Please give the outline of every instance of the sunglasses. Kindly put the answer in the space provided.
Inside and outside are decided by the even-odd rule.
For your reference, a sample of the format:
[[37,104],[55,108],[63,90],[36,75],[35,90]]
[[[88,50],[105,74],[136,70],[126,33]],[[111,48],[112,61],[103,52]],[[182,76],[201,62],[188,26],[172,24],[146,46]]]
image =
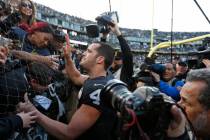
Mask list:
[[21,6],[26,8],[27,7],[31,9],[32,9],[32,5],[30,4],[25,3],[21,3]]

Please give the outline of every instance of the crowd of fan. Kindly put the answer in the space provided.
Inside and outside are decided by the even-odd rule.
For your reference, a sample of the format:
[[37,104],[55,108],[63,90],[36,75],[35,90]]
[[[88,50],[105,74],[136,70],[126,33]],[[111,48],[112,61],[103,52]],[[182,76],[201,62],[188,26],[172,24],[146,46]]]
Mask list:
[[[70,22],[75,23],[79,25],[84,28],[86,25],[95,23],[92,21],[86,20],[78,17],[67,15],[50,8],[37,3],[35,3],[35,5],[37,9],[38,12],[41,13],[47,17],[49,17],[59,19],[62,21]],[[138,51],[143,49],[143,51],[149,51],[149,47],[147,47],[149,43],[146,41],[150,40],[151,32],[151,31],[135,29],[132,29],[122,28],[122,33],[126,36],[136,37],[141,38],[147,42],[147,45],[133,45],[129,44],[132,50],[134,50]],[[174,32],[173,35],[173,40],[177,41],[180,40],[186,39],[203,35],[208,34],[208,32],[196,32],[192,33],[186,32]],[[163,32],[156,30],[154,30],[155,36],[159,37],[154,39],[157,40],[159,39],[157,38],[163,39],[166,41],[170,41],[171,37],[171,33],[169,32]],[[176,52],[180,52],[195,51],[194,48],[195,47],[186,47],[180,46],[182,47],[177,46],[179,47],[175,47],[173,51]],[[93,39],[81,36],[77,35],[79,36],[74,36],[72,37],[78,41],[80,41],[91,42]],[[169,52],[172,50],[168,49],[164,49],[160,51],[164,51]],[[117,40],[113,40],[116,41],[113,43],[117,43]],[[158,40],[157,43],[159,43]]]
[[[185,55],[177,57],[173,57],[172,63],[170,54],[166,56],[161,54],[147,57],[145,53],[141,55],[135,55],[131,51],[138,50],[147,52],[150,46],[146,43],[138,44],[127,42],[125,35],[149,38],[150,33],[146,31],[126,29],[120,29],[115,21],[109,26],[110,32],[116,39],[119,45],[120,51],[115,51],[108,41],[108,34],[104,32],[99,41],[90,44],[83,53],[78,49],[71,46],[68,35],[61,30],[53,28],[49,23],[36,21],[35,17],[36,9],[45,13],[46,15],[68,21],[68,20],[85,25],[88,24],[83,19],[63,14],[41,5],[35,4],[30,0],[21,0],[13,12],[7,15],[3,3],[1,3],[0,16],[6,16],[0,22],[0,132],[1,139],[39,139],[43,140],[52,139],[100,139],[104,140],[119,139],[130,139],[135,135],[132,133],[141,133],[143,132],[130,131],[136,128],[137,119],[133,123],[129,123],[124,124],[123,112],[119,112],[102,101],[106,93],[103,93],[105,85],[109,84],[109,82],[117,79],[125,83],[130,91],[136,92],[141,96],[138,92],[142,87],[146,87],[146,93],[152,86],[157,89],[173,102],[172,106],[169,110],[171,120],[166,128],[164,128],[164,136],[160,139],[171,140],[189,140],[197,137],[206,140],[210,138],[210,97],[209,93],[210,83],[210,60],[206,59],[198,60],[198,64],[203,64],[205,68],[198,70],[191,70],[201,68],[197,65],[190,67],[187,62],[188,56]],[[80,41],[86,40],[91,41],[87,36],[77,36],[71,35],[71,38]],[[190,50],[183,47],[178,47],[172,51],[179,51],[184,52]],[[151,133],[145,134],[144,133],[138,136],[142,138],[153,136]],[[163,38],[167,40],[167,33],[156,32]],[[193,37],[204,33],[198,33],[191,34],[186,33],[187,37]],[[132,111],[125,107],[126,114],[133,116]],[[181,39],[182,33],[176,33],[176,39]],[[129,102],[131,100],[123,100],[123,95],[122,98],[112,100],[121,100]],[[17,20],[10,18],[12,14]],[[171,51],[170,48],[164,50],[167,52]],[[191,121],[191,125],[187,124]],[[192,126],[194,130],[190,129]]]

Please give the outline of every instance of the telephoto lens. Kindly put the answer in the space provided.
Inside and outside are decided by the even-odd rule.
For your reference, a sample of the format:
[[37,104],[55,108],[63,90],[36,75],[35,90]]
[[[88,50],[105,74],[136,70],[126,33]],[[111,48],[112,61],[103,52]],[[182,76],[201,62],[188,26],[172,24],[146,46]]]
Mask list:
[[[120,113],[123,119],[124,119],[123,122],[129,122],[131,117],[132,119],[134,115],[130,112],[132,112],[136,115],[137,122],[141,127],[144,132],[149,136],[151,140],[155,140],[163,138],[165,135],[165,130],[167,130],[171,120],[172,120],[172,116],[170,111],[173,104],[175,104],[174,100],[168,96],[160,92],[158,88],[155,87],[145,86],[137,88],[133,93],[128,90],[125,83],[115,79],[113,79],[108,82],[102,90],[100,96],[103,103],[113,108]],[[130,129],[132,133],[139,133],[139,132],[136,127],[134,127]]]

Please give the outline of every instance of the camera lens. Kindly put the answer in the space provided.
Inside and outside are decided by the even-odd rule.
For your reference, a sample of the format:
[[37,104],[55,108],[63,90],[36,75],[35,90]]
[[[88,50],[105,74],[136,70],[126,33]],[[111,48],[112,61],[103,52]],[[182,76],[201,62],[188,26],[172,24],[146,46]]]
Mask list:
[[101,102],[103,102],[109,106],[110,106],[118,111],[122,112],[126,106],[127,107],[136,110],[138,106],[144,102],[141,98],[136,98],[127,88],[126,84],[116,79],[112,79],[114,80],[110,80],[105,87],[101,92],[101,98],[103,101]]

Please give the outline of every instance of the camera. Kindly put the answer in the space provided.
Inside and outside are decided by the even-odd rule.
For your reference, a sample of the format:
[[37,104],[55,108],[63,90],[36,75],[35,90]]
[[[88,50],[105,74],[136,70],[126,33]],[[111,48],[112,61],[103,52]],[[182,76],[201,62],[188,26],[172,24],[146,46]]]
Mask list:
[[187,63],[188,63],[188,67],[191,69],[198,69],[207,67],[203,64],[202,60],[205,59],[209,59],[210,61],[210,47],[209,49],[210,43],[210,37],[205,38],[202,42],[202,46],[200,46],[197,50],[197,51],[190,52],[189,51],[188,56],[194,57],[191,59],[189,59]]
[[19,23],[21,19],[21,14],[17,12],[10,14],[8,17],[1,22],[0,23],[0,33],[5,33],[11,29],[11,27],[12,27]]
[[157,73],[161,78],[163,74],[164,73],[166,68],[165,67],[165,66],[161,64],[157,64],[153,63],[155,64],[148,63],[144,62],[146,63],[141,64],[139,71],[136,72],[133,76],[134,77],[132,77],[135,82],[139,82],[140,81],[144,83],[145,85],[150,86],[156,86],[154,87],[158,86],[158,82],[155,81],[155,79],[151,73],[152,72],[153,72]]
[[152,58],[147,57],[146,59],[145,57],[144,63],[140,66],[140,70],[145,72],[146,71],[152,71],[160,75],[162,75],[165,70],[166,69],[164,65],[156,63],[155,64],[155,60],[156,59]]
[[[137,88],[133,93],[128,90],[125,83],[115,79],[113,79],[108,82],[102,90],[100,95],[100,99],[101,99],[103,103],[117,111],[120,112],[123,117],[121,118],[125,118],[128,119],[123,121],[129,121],[129,120],[133,115],[129,113],[128,109],[133,111],[137,117],[137,121],[141,127],[144,132],[149,136],[151,140],[156,140],[164,137],[165,135],[165,130],[167,130],[170,122],[172,120],[172,116],[170,112],[171,106],[175,103],[173,99],[161,93],[158,88],[152,87],[148,87],[148,86]],[[134,126],[135,127],[132,127],[129,134],[127,135],[132,135],[133,139],[140,139],[142,135],[141,136],[140,132],[141,131],[135,130],[139,128]]]
[[142,64],[140,68],[142,72],[143,71],[151,71],[156,73],[160,75],[162,75],[165,70],[166,69],[164,65],[160,64],[153,64],[149,65],[145,63],[143,64]]
[[96,17],[95,20],[97,21],[97,25],[95,24],[91,24],[86,26],[86,30],[88,37],[93,37],[91,38],[98,37],[99,35],[99,33],[109,33],[110,29],[109,30],[108,26],[114,26],[114,22],[118,22],[117,23],[119,22],[119,18],[117,12],[115,11],[113,12],[106,12]]
[[65,37],[66,36],[64,32],[60,30],[56,29],[55,31],[54,29],[54,34],[53,35],[56,40],[60,42],[65,43],[66,40]]
[[199,50],[194,52],[190,52],[189,51],[188,56],[196,57],[196,59],[192,59],[188,60],[188,67],[191,69],[198,69],[207,67],[203,64],[202,60],[205,59],[206,59],[210,60],[210,48],[205,49],[204,47],[204,50]]

